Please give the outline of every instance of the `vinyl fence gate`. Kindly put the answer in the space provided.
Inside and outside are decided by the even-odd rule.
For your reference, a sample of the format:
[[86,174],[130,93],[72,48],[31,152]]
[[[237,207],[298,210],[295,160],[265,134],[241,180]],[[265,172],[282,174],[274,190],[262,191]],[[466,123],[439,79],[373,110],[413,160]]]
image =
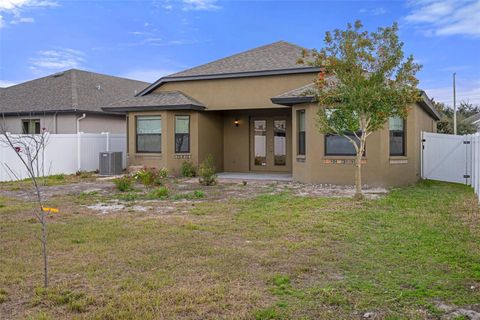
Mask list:
[[453,135],[422,132],[422,178],[449,182],[460,183],[472,186],[480,201],[480,133],[469,135]]

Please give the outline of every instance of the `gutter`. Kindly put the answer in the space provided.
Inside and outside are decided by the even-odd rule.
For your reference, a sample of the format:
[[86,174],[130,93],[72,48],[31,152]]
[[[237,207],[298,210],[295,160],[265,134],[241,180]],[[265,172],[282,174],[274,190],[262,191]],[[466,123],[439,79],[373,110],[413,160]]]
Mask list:
[[86,114],[84,113],[78,118],[77,119],[77,142],[77,167],[78,171],[81,171],[81,138],[80,125],[80,121],[86,118]]

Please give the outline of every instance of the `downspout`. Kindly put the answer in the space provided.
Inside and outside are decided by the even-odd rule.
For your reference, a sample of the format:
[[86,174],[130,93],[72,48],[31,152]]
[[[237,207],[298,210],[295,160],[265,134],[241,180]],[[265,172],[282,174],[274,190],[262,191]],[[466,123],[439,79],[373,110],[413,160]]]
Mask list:
[[77,119],[77,128],[76,126],[77,132],[77,168],[79,172],[81,169],[81,138],[80,125],[80,121],[86,118],[86,114],[84,113],[78,118]]

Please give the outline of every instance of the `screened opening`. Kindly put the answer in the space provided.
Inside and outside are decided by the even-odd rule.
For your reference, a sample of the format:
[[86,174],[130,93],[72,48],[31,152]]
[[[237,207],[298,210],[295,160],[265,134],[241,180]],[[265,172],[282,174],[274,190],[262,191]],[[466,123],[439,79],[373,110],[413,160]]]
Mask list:
[[267,166],[266,159],[266,147],[267,139],[266,141],[267,120],[255,120],[254,123],[254,164],[258,166]]
[[391,117],[389,120],[389,140],[390,156],[405,156],[405,122],[403,118],[399,117]]
[[190,116],[188,115],[180,116],[175,116],[175,153],[190,153]]
[[287,150],[286,133],[286,120],[274,120],[274,165],[282,166],[286,166],[286,154]]
[[161,131],[162,133],[161,116],[136,116],[136,153],[161,153]]

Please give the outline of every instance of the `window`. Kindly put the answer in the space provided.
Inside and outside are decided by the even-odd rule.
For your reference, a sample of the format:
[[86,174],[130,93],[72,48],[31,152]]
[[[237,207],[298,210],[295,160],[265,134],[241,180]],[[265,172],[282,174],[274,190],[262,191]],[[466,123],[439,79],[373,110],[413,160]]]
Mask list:
[[297,154],[300,155],[305,155],[306,153],[306,142],[305,121],[305,110],[298,110],[297,113],[298,134],[298,141]]
[[266,160],[267,162],[266,153],[266,146],[267,142],[266,138],[267,128],[266,129],[267,121],[265,120],[255,120],[254,123],[254,164],[257,166],[267,166]]
[[389,136],[390,156],[405,156],[405,122],[403,118],[399,117],[391,117],[389,120]]
[[22,128],[23,134],[40,134],[40,120],[38,119],[30,119],[28,120],[22,120]]
[[161,153],[161,132],[162,134],[161,117],[159,116],[136,116],[136,153]]
[[[342,156],[355,156],[356,152],[355,148],[351,142],[345,137],[338,135],[329,134],[325,136],[325,155]],[[358,140],[354,134],[348,134],[348,136],[355,140],[359,144]]]
[[190,116],[186,115],[187,116],[175,116],[175,153],[190,153]]

